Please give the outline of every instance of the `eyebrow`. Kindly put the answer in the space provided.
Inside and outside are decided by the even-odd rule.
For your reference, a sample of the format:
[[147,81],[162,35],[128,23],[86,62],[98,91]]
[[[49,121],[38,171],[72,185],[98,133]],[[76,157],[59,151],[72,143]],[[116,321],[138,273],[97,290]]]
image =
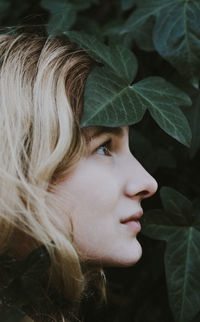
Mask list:
[[95,139],[97,137],[103,134],[111,134],[111,133],[116,135],[117,136],[121,137],[123,135],[123,131],[121,127],[99,127],[101,128],[96,128],[96,131],[92,134],[91,139]]
[[83,133],[86,139],[86,143],[90,143],[88,142],[96,138],[101,135],[106,134],[112,134],[110,133],[117,135],[115,136],[122,137],[123,135],[123,129],[120,127],[113,127],[97,126],[94,131],[90,134],[88,132],[88,128],[84,128],[83,131]]

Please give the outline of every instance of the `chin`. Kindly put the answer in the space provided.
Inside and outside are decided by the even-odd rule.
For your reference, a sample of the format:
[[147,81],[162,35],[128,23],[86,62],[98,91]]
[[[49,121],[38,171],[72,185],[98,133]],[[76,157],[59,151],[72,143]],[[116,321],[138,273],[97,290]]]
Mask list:
[[133,246],[135,247],[129,250],[127,249],[123,252],[118,253],[116,257],[114,256],[107,261],[104,261],[103,266],[116,267],[129,267],[135,265],[140,259],[142,255],[142,248],[139,242],[136,239],[136,245]]
[[134,256],[128,256],[125,258],[124,258],[120,261],[118,266],[121,267],[129,267],[135,265],[140,259],[142,255],[142,249],[140,246],[140,249],[138,249],[137,253],[131,254]]

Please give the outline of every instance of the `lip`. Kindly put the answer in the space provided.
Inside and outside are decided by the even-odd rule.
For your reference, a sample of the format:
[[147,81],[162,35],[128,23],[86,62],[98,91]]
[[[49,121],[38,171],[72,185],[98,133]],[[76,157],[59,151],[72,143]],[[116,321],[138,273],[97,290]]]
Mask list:
[[140,232],[141,228],[141,224],[140,224],[139,220],[142,216],[143,215],[143,211],[141,210],[132,215],[128,217],[121,219],[120,222],[125,227],[129,230],[133,231],[137,233]]
[[143,210],[141,210],[125,218],[122,218],[120,221],[120,223],[125,224],[132,221],[137,221],[141,218],[143,214]]

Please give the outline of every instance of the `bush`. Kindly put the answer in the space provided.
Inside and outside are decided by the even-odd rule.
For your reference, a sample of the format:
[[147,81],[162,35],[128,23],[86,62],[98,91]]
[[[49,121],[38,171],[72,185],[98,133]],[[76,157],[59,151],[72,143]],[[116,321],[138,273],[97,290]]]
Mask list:
[[142,260],[132,268],[124,269],[106,269],[111,291],[107,315],[108,321],[145,322],[198,322],[200,318],[200,255],[200,186],[199,182],[200,146],[200,92],[199,88],[200,68],[200,0],[83,0],[44,0],[40,1],[10,0],[2,0],[0,4],[1,27],[23,25],[31,29],[33,25],[40,26],[46,25],[46,31],[50,36],[64,35],[87,51],[97,64],[88,77],[85,93],[85,105],[82,126],[95,125],[115,126],[122,125],[131,125],[130,138],[130,147],[134,154],[159,183],[160,189],[156,196],[143,202],[145,212],[142,234],[140,238],[144,251]]

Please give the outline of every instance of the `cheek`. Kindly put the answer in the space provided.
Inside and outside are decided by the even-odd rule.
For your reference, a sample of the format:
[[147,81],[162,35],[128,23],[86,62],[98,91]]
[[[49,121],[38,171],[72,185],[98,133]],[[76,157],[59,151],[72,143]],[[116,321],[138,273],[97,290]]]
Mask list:
[[[76,172],[76,175],[68,183],[68,187],[66,187],[66,192],[69,188],[74,199],[70,203],[71,216],[74,226],[74,233],[80,242],[84,243],[86,238],[95,243],[96,239],[102,236],[102,230],[110,229],[110,227],[113,227],[113,222],[117,220],[115,217],[119,201],[119,185],[116,181],[116,177],[112,173],[112,171],[107,171],[104,169],[89,165],[89,167],[84,167],[84,171]],[[100,230],[101,234],[98,234]]]
[[59,185],[58,190],[59,196],[61,196],[66,210],[68,210],[72,219],[73,227],[74,242],[78,249],[85,257],[94,260],[100,260],[104,263],[115,265],[128,265],[138,260],[139,256],[136,252],[138,252],[138,246],[135,237],[121,230],[119,219],[120,202],[122,185],[121,185],[115,169],[114,170],[109,167],[91,163],[88,162],[79,167],[74,173]]
[[[74,232],[77,236],[85,238],[90,235],[91,239],[96,237],[95,232],[100,229],[104,229],[111,225],[110,221],[112,222],[116,220],[115,217],[116,211],[119,204],[120,193],[119,184],[116,179],[116,175],[110,167],[104,164],[87,160],[86,162],[82,161],[73,173],[63,181],[56,185],[56,194],[64,211],[58,215],[63,218],[62,221],[65,227],[68,221],[66,213],[70,216],[74,227]],[[69,223],[67,227],[71,227]]]
[[69,181],[67,182],[66,191],[70,191],[73,198],[73,203],[77,205],[78,202],[80,208],[85,209],[90,209],[98,207],[102,207],[113,208],[117,202],[119,198],[119,185],[113,172],[108,168],[102,166],[95,166],[89,162],[88,166],[81,167]]
[[107,265],[118,266],[129,266],[138,261],[141,255],[141,248],[136,239],[136,236],[124,231],[119,223],[119,214],[121,209],[120,202],[122,191],[122,185],[116,170],[109,167],[87,162],[81,166],[69,177],[57,187],[58,197],[62,196],[63,204],[71,217],[73,225],[73,229],[74,243],[79,251],[83,255],[84,259],[87,259]]

